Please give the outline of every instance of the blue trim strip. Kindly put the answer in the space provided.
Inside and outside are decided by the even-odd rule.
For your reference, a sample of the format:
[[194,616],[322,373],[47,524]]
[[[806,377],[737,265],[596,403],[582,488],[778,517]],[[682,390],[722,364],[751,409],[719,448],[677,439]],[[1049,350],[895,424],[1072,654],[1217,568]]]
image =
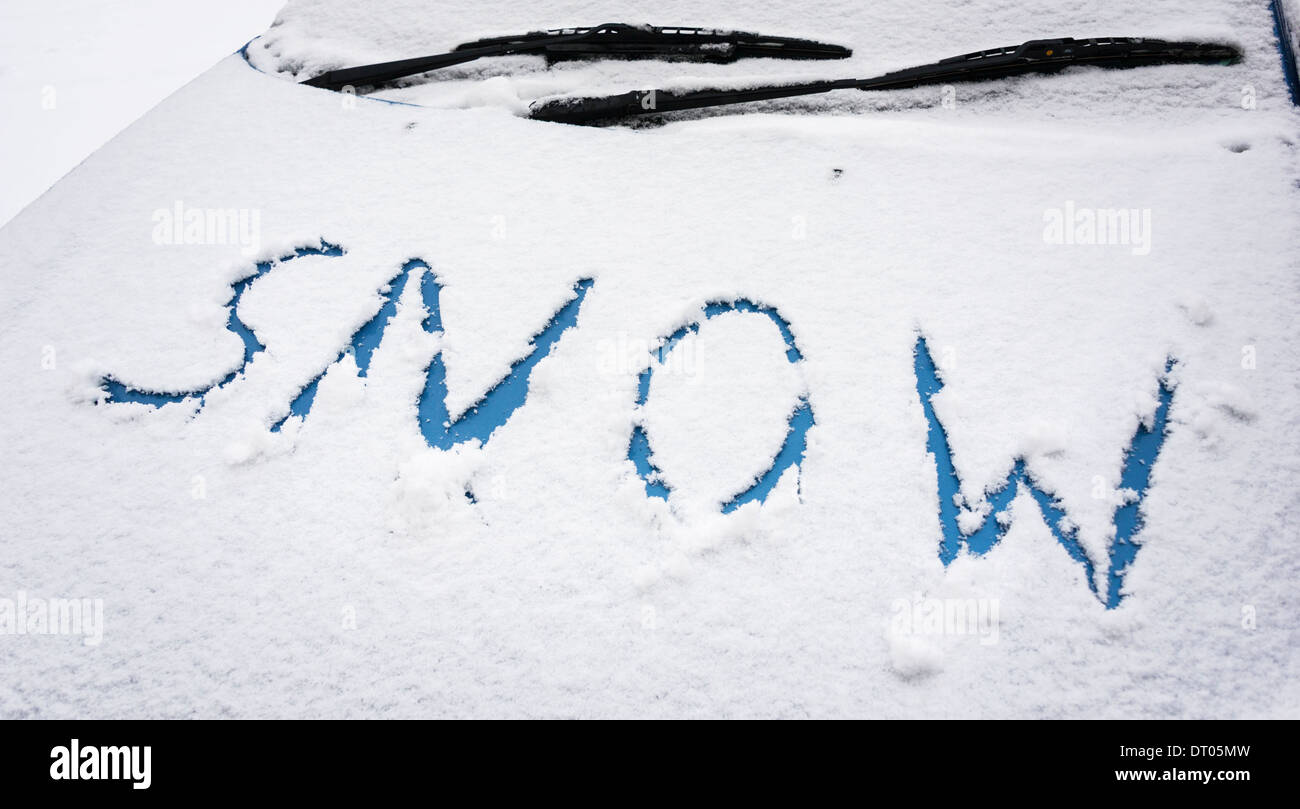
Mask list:
[[1297,56],[1295,50],[1296,37],[1290,22],[1286,15],[1282,0],[1271,0],[1270,4],[1272,11],[1283,71],[1293,104],[1300,105],[1300,73],[1297,66]]

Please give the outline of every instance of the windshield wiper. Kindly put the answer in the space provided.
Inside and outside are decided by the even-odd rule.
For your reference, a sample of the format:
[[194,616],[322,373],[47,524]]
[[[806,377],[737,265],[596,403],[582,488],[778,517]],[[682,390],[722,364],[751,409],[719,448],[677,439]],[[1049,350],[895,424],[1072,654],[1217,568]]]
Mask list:
[[610,96],[555,99],[533,104],[529,118],[573,124],[602,123],[632,116],[727,105],[824,93],[842,89],[891,90],[930,85],[1001,78],[1030,73],[1052,73],[1074,65],[1090,65],[1109,68],[1128,68],[1160,64],[1232,64],[1241,58],[1240,50],[1228,44],[1183,42],[1136,38],[1063,38],[1028,41],[1022,44],[961,55],[867,79],[846,79],[759,86],[739,89],[672,92],[660,90],[636,91]]
[[447,53],[329,71],[306,80],[302,84],[334,90],[349,86],[373,85],[487,57],[518,54],[543,54],[549,62],[580,59],[665,59],[728,63],[741,58],[760,57],[796,59],[843,59],[852,54],[849,48],[803,39],[768,36],[744,32],[697,28],[641,26],[617,23],[608,23],[594,27],[559,29],[510,37],[494,37],[461,44]]

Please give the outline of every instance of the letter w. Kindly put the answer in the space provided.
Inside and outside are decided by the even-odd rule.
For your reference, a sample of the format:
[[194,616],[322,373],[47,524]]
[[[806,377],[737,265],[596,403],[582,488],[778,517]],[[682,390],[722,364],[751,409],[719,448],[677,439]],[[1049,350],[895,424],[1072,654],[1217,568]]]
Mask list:
[[956,558],[963,542],[972,553],[983,554],[1001,540],[1009,523],[1000,518],[1009,507],[1022,484],[1038,504],[1047,525],[1072,558],[1084,565],[1091,590],[1109,609],[1119,605],[1124,574],[1136,555],[1139,545],[1134,538],[1142,526],[1141,505],[1150,481],[1150,474],[1163,443],[1173,392],[1167,378],[1174,360],[1167,361],[1164,378],[1160,380],[1159,403],[1151,426],[1140,424],[1125,455],[1120,487],[1130,493],[1114,513],[1115,537],[1109,549],[1106,592],[1099,592],[1094,564],[1078,541],[1077,526],[1069,520],[1059,502],[1035,483],[1022,458],[1017,458],[1005,483],[987,497],[989,512],[977,528],[963,532],[960,527],[957,499],[961,486],[952,458],[947,436],[934,411],[932,399],[943,387],[923,335],[919,336],[913,353],[918,394],[928,423],[927,448],[935,457],[939,497],[939,514],[942,532],[938,554],[945,567]]

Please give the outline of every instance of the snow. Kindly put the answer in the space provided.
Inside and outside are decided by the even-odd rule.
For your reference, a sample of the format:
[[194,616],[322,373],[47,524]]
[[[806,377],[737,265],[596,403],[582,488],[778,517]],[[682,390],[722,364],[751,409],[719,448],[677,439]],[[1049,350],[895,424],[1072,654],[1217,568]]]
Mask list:
[[5,162],[4,181],[0,186],[0,224],[4,223],[99,146],[168,95],[258,34],[273,18],[282,0],[224,0],[220,2],[186,3],[183,13],[164,0],[129,0],[108,5],[90,0],[61,0],[57,4],[35,0],[7,0],[0,12],[0,96],[6,100],[5,125],[0,131],[0,153],[14,158]]
[[[104,642],[90,649],[71,637],[0,637],[0,716],[1297,716],[1295,658],[1297,465],[1297,114],[1286,99],[1266,5],[1250,2],[1040,4],[997,1],[737,7],[718,4],[546,4],[385,2],[294,1],[244,58],[228,57],[127,129],[0,230],[3,526],[0,593],[105,599]],[[526,121],[512,101],[583,88],[810,74],[864,75],[1042,35],[1220,35],[1246,49],[1243,64],[1071,73],[959,88],[955,108],[941,106],[939,89],[768,105],[763,114],[694,115],[661,127],[593,129]],[[512,78],[485,64],[395,93],[430,106],[398,106],[301,87],[292,82],[323,68],[432,52],[481,35],[639,18],[815,37],[855,47],[852,61],[811,64],[565,66]],[[940,563],[937,489],[912,364],[918,332],[925,335],[945,382],[935,400],[968,501],[1005,480],[1017,457],[1061,503],[1091,558],[1104,560],[1116,499],[1093,497],[1096,479],[1117,488],[1127,442],[1152,413],[1167,358],[1176,358],[1171,425],[1143,503],[1145,526],[1120,606],[1108,611],[1022,491],[1003,541],[983,556]],[[443,351],[451,417],[475,403],[518,360],[583,277],[595,279],[576,320],[530,377],[528,400],[484,444],[430,449],[415,410],[430,358]],[[293,396],[379,307],[379,292],[410,258],[424,259],[440,280],[442,336],[428,334],[418,285],[408,283],[364,379],[350,356],[329,367],[308,417],[270,433]],[[346,255],[288,260],[248,286],[239,313],[268,348],[202,405],[93,404],[103,375],[152,390],[183,390],[220,380],[239,365],[243,345],[224,325],[232,282],[266,261],[325,239]],[[1045,241],[1045,215],[1067,207],[1151,211],[1151,249]],[[656,341],[699,319],[705,302],[744,300],[778,308],[803,358],[789,363],[774,322],[759,313],[718,315],[676,346],[701,362],[654,378],[645,408],[636,408],[638,380]],[[155,244],[153,213],[183,206],[258,211],[260,244]],[[998,638],[899,631],[893,607],[916,599],[997,600]],[[722,515],[716,505],[764,470],[802,393],[815,414],[804,459],[765,500]],[[633,424],[643,423],[673,496],[650,498],[627,453]]]

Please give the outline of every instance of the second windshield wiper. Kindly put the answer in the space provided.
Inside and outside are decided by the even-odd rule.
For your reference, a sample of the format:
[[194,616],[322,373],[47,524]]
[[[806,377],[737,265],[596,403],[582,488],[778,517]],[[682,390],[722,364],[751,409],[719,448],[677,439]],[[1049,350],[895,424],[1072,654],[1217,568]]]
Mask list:
[[543,54],[550,62],[579,59],[642,59],[649,58],[726,63],[742,58],[759,57],[798,59],[841,59],[851,56],[851,49],[805,39],[767,36],[753,33],[699,28],[641,26],[617,23],[609,23],[588,28],[568,28],[513,36],[488,38],[462,44],[447,53],[328,71],[300,83],[337,91],[347,86],[373,85],[487,57],[517,54]]
[[845,79],[771,85],[725,90],[672,91],[647,90],[600,97],[559,98],[534,104],[528,116],[533,119],[576,124],[602,123],[632,116],[727,105],[824,93],[842,89],[885,90],[1008,77],[1029,73],[1052,73],[1074,65],[1126,68],[1169,63],[1196,64],[1236,63],[1242,54],[1230,44],[1181,42],[1139,38],[1058,39],[1031,40],[1022,44],[961,55],[867,79]]

